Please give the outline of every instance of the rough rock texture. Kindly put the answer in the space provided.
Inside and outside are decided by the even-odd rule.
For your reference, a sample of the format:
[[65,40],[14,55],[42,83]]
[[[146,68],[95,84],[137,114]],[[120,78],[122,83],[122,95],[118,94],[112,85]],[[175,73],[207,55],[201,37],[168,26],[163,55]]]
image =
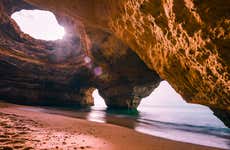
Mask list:
[[161,77],[165,79],[189,102],[198,103],[229,110],[230,98],[229,64],[230,56],[229,52],[230,22],[230,2],[222,0],[218,1],[213,0],[209,1],[187,0],[117,0],[103,0],[99,3],[95,0],[87,0],[83,1],[79,0],[74,1],[68,0],[64,3],[60,1],[58,3],[54,0],[26,0],[44,8],[48,9],[61,14],[67,14],[79,21],[82,21],[85,26],[94,26],[110,32],[119,38],[132,48],[150,68],[157,71]]
[[[83,57],[79,59],[79,54],[73,57],[59,61],[53,61],[47,54],[43,54],[41,58],[34,54],[25,56],[24,49],[29,46],[24,41],[19,44],[13,44],[13,47],[0,46],[6,51],[3,60],[7,58],[5,55],[14,59],[5,64],[12,66],[31,65],[28,70],[16,83],[30,78],[24,76],[29,75],[33,67],[38,71],[40,80],[35,79],[35,81],[54,81],[51,85],[63,81],[66,89],[70,89],[71,93],[87,96],[92,87],[98,88],[101,95],[105,98],[107,105],[117,107],[134,107],[138,105],[140,98],[149,94],[158,84],[161,80],[160,77],[168,81],[173,87],[187,102],[203,104],[210,107],[219,114],[230,111],[230,86],[229,73],[230,55],[229,51],[230,35],[230,1],[222,0],[150,0],[100,0],[100,3],[96,0],[64,0],[66,2],[54,0],[24,0],[38,7],[53,11],[58,17],[61,24],[63,18],[73,21],[66,26],[74,24],[70,33],[76,33],[69,38],[79,39],[71,43],[69,49],[78,43],[81,45],[79,50]],[[12,8],[8,0],[7,3],[2,5],[1,12],[9,12]],[[85,58],[87,63],[90,59],[90,65],[76,65],[77,61],[84,62]],[[16,54],[12,54],[12,49],[23,51],[23,56]],[[45,50],[36,52],[40,53],[47,50],[45,43],[41,42],[40,48]],[[44,74],[50,72],[51,68],[56,71],[52,71],[55,75],[46,74],[43,79],[40,73]],[[12,65],[12,62],[21,60],[25,57],[24,63],[13,63],[18,65]],[[63,84],[57,88],[60,95],[63,95],[62,90]],[[57,48],[51,46],[55,57],[60,56],[55,53]],[[12,77],[7,82],[12,80],[15,75],[15,69],[12,69]],[[49,87],[50,83],[46,85],[52,94],[53,86]],[[4,35],[6,31],[1,26],[1,35]],[[18,36],[13,31],[14,34],[9,41]],[[20,1],[15,2],[11,0],[10,2],[21,5]],[[24,46],[17,48],[12,48],[22,44]],[[34,88],[41,92],[43,88]],[[13,24],[11,19],[7,26]],[[142,60],[149,67],[147,68],[141,61]],[[64,80],[58,79],[58,77],[65,78]],[[2,18],[8,18],[1,14]],[[35,68],[36,64],[41,67]],[[58,47],[63,47],[61,43]],[[73,91],[73,88],[79,89]],[[26,50],[27,53],[32,51]],[[50,41],[46,44],[50,45]],[[228,114],[226,118],[230,118]],[[3,36],[3,39],[8,39]]]
[[90,26],[107,31],[111,33],[120,39],[136,52],[141,59],[147,64],[149,68],[156,71],[161,77],[169,82],[178,93],[180,93],[187,102],[203,104],[212,107],[212,109],[230,111],[230,86],[229,73],[230,55],[229,51],[230,41],[230,1],[220,0],[219,1],[213,0],[138,0],[102,0],[99,2],[96,0],[87,0],[83,1],[79,0],[72,1],[68,0],[63,3],[62,1],[48,0],[26,0],[36,5],[51,10],[60,14],[66,14],[83,23],[85,27]]
[[0,97],[9,101],[31,104],[60,105],[74,105],[88,106],[93,104],[92,92],[97,87],[105,99],[108,106],[115,107],[136,108],[142,98],[150,94],[158,85],[161,79],[156,73],[148,68],[132,50],[121,41],[108,32],[93,28],[89,28],[85,29],[81,22],[73,22],[72,18],[64,15],[58,16],[59,23],[65,27],[67,33],[63,40],[59,40],[52,42],[36,40],[21,32],[19,28],[16,24],[9,16],[14,12],[23,9],[34,9],[35,7],[21,1],[15,0],[2,0],[0,3],[0,83]]

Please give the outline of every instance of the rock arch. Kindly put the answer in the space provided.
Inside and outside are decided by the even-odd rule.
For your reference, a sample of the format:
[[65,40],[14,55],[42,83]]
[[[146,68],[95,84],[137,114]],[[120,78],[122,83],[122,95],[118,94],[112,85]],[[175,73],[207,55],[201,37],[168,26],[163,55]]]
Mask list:
[[[137,107],[142,97],[148,95],[158,84],[161,80],[159,76],[153,71],[147,68],[146,66],[134,52],[120,40],[108,32],[94,28],[86,28],[79,22],[74,24],[72,19],[65,16],[57,16],[59,21],[67,30],[67,35],[63,40],[51,41],[46,41],[33,39],[29,35],[22,33],[14,21],[9,17],[14,11],[26,8],[29,9],[34,9],[35,7],[21,1],[21,3],[13,0],[7,2],[3,0],[0,5],[2,9],[1,12],[3,17],[0,18],[2,23],[0,28],[2,45],[1,46],[1,82],[0,95],[2,99],[6,99],[13,101],[30,104],[57,105],[76,105],[87,106],[93,104],[92,96],[93,88],[98,88],[101,94],[105,99],[108,106],[112,107],[133,108]],[[70,56],[65,56],[61,59],[56,59],[52,57],[58,49],[72,52]],[[102,71],[99,74],[96,72],[98,68]]]
[[[219,116],[226,116],[225,119],[229,120],[230,100],[229,59],[230,61],[229,43],[230,2],[222,0],[218,1],[214,0],[205,1],[179,0],[164,1],[158,0],[139,0],[135,1],[129,0],[103,0],[99,3],[95,0],[75,0],[77,1],[66,0],[65,3],[52,0],[28,0],[24,1],[18,0],[2,0],[0,6],[1,16],[1,38],[2,42],[1,47],[0,62],[3,69],[1,77],[2,82],[1,95],[16,98],[21,94],[22,97],[26,95],[30,89],[26,90],[20,87],[25,84],[37,89],[38,93],[32,95],[43,95],[40,87],[41,83],[33,84],[30,82],[39,81],[45,82],[45,88],[51,82],[53,87],[57,88],[59,94],[65,86],[66,92],[61,95],[67,95],[63,100],[67,97],[75,100],[82,96],[92,87],[97,87],[109,106],[116,107],[136,107],[140,98],[145,96],[158,85],[162,78],[168,81],[177,92],[181,94],[186,101],[192,103],[197,103],[209,106]],[[36,41],[25,35],[23,36],[8,16],[14,11],[25,7],[30,8],[35,6],[53,11],[58,17],[60,22],[70,26],[73,32],[71,38],[75,38],[74,42],[70,46],[78,41],[82,44],[81,51],[81,55],[77,55],[75,59],[53,64],[46,60],[46,56],[45,52],[53,44]],[[30,70],[34,67],[39,74],[28,75],[19,71],[23,67]],[[82,58],[89,57],[93,63],[87,66]],[[94,68],[99,67],[100,76],[95,75]],[[37,54],[32,57],[27,53],[32,50]],[[34,43],[40,44],[39,49],[44,49],[38,52]],[[31,76],[36,78],[29,81]],[[29,47],[26,43],[32,43]],[[81,76],[85,80],[79,80]],[[15,92],[15,96],[9,94]],[[17,82],[14,76],[18,77]],[[18,54],[18,50],[23,51]],[[52,69],[52,79],[50,73]],[[27,2],[34,5],[30,6]],[[6,87],[11,84],[14,86]],[[75,29],[78,25],[78,31]],[[19,84],[22,81],[26,83]],[[18,86],[17,90],[14,88]],[[52,89],[49,94],[53,92]]]

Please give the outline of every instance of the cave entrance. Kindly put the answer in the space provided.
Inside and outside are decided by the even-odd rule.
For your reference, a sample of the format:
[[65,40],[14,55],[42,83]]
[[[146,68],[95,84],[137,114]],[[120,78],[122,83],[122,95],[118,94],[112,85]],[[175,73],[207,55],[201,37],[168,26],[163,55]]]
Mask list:
[[225,128],[224,124],[217,118],[214,116],[212,111],[206,106],[195,104],[187,103],[170,85],[167,81],[162,81],[158,87],[147,97],[142,99],[140,104],[137,109],[142,114],[150,114],[152,115],[147,115],[148,119],[152,119],[156,121],[169,122],[177,124],[187,124],[197,126],[212,126],[221,127]]
[[149,107],[152,106],[185,106],[187,104],[183,99],[170,85],[167,81],[162,81],[160,84],[149,96],[142,99],[140,105],[138,107],[139,111],[140,110],[144,109],[145,106]]
[[55,16],[52,12],[48,11],[40,10],[23,10],[25,9],[18,11],[13,13],[11,16],[12,19],[16,21],[22,32],[23,32],[30,35],[32,37],[36,39],[51,41],[55,40],[62,39],[65,34],[65,28],[60,25],[59,25],[57,20]]
[[96,107],[105,108],[107,107],[104,100],[100,95],[98,91],[98,89],[95,89],[92,94],[94,101],[94,106],[92,107]]

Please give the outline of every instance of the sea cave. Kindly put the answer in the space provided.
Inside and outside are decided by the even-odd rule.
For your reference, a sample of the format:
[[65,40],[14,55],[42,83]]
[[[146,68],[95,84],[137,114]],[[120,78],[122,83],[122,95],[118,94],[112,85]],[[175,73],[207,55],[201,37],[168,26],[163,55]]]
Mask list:
[[[143,137],[143,150],[151,149],[155,142],[151,135],[182,142],[181,144],[165,141],[168,145],[164,148],[160,146],[156,149],[168,149],[173,146],[177,149],[189,146],[183,143],[191,143],[191,149],[205,149],[195,144],[206,146],[211,149],[219,148],[228,149],[230,133],[230,52],[230,2],[222,0],[199,1],[195,0],[112,0],[74,0],[59,1],[51,0],[0,0],[0,7],[0,122],[0,150],[27,148],[38,149],[125,149],[124,145],[116,141],[120,136],[124,138],[128,135],[127,142],[134,142],[150,133],[150,137]],[[8,134],[7,126],[18,127],[19,122],[21,127],[28,128],[28,132],[21,138],[39,138],[37,144],[27,140],[15,146],[13,136]],[[227,145],[221,146],[212,142],[201,143],[200,139],[205,138],[206,134],[221,138]],[[143,135],[117,128],[118,132],[112,131],[108,132],[111,124],[126,127],[145,134]],[[79,129],[83,125],[86,129],[82,129],[82,136],[77,136],[78,130],[73,124],[79,121],[72,118],[78,118],[89,121],[88,125],[80,120]],[[22,129],[16,128],[11,132],[17,133],[22,132]],[[193,136],[181,130],[196,132]],[[189,138],[178,137],[173,135],[183,134]],[[80,138],[82,142],[75,144],[75,138]],[[43,132],[39,132],[44,129],[41,124],[49,126]],[[101,138],[92,138],[93,132]],[[47,134],[50,140],[43,142]],[[58,143],[56,138],[64,140]],[[202,138],[197,135],[202,131]],[[140,149],[140,147],[134,147],[129,149]],[[53,114],[54,120],[49,121]],[[215,141],[214,137],[207,140]],[[69,138],[62,139],[63,135]],[[53,125],[58,127],[50,129]],[[115,136],[107,141],[110,136]],[[62,118],[63,115],[70,118]],[[10,139],[7,145],[6,139]],[[159,133],[164,130],[165,134]],[[213,116],[208,118],[207,114]],[[55,128],[64,129],[60,131]],[[88,132],[87,130],[96,127]],[[106,131],[106,135],[102,134]]]

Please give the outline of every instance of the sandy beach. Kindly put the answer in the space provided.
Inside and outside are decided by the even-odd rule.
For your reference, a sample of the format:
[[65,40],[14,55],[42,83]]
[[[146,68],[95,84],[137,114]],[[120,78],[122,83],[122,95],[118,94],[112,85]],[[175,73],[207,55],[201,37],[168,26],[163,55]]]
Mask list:
[[[99,123],[58,115],[43,113],[41,112],[29,111],[34,108],[30,106],[24,106],[5,103],[0,103],[0,150],[22,149],[26,150],[33,149],[68,149],[105,150],[180,150],[184,149],[189,150],[215,150],[215,148],[208,147],[185,143],[173,141],[157,137],[146,135],[127,128],[117,126],[109,124]],[[19,109],[23,107],[29,109]]]

